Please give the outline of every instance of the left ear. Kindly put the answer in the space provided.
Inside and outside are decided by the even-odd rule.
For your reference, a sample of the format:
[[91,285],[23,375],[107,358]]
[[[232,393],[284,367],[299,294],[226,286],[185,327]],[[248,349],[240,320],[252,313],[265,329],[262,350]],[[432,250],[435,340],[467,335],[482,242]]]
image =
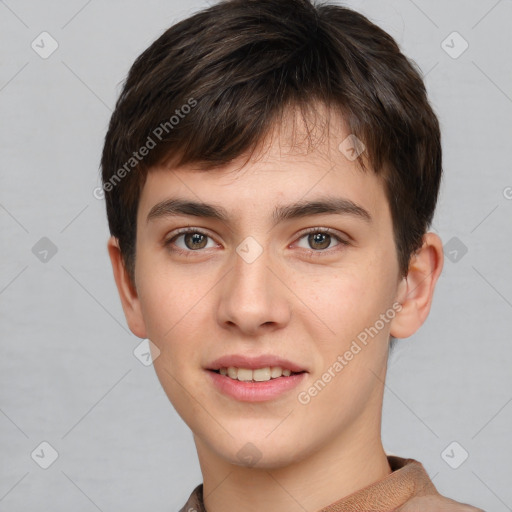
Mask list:
[[416,332],[426,319],[430,311],[435,286],[443,268],[444,258],[442,241],[437,234],[430,232],[423,235],[423,245],[411,258],[407,276],[403,278],[399,285],[396,300],[402,305],[402,309],[397,313],[391,322],[390,329],[390,334],[397,338],[407,338]]
[[133,334],[140,338],[147,338],[146,328],[138,295],[135,285],[130,278],[126,269],[119,245],[118,239],[113,236],[108,239],[107,247],[111,262],[115,281],[121,301],[122,307],[129,327]]

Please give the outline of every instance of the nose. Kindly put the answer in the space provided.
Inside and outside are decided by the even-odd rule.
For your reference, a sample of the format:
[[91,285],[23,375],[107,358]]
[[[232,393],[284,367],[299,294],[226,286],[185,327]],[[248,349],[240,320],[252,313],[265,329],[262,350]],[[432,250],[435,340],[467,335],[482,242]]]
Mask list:
[[253,261],[249,258],[243,258],[238,252],[233,255],[234,264],[232,269],[220,283],[221,289],[218,305],[217,318],[222,328],[235,328],[247,335],[255,335],[284,327],[289,321],[291,314],[291,306],[290,301],[291,293],[283,281],[283,272],[278,270],[275,259],[270,253],[270,249],[266,249]]

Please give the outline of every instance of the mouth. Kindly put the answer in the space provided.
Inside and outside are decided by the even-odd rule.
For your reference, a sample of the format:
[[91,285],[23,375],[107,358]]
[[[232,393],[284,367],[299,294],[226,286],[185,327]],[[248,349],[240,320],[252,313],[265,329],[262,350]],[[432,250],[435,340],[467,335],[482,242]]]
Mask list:
[[289,393],[303,382],[306,378],[307,371],[300,371],[294,372],[275,367],[268,367],[256,369],[255,370],[231,367],[222,367],[218,369],[207,369],[206,372],[210,377],[210,381],[214,388],[223,395],[242,402],[260,402],[271,401]]
[[287,369],[283,369],[280,367],[267,367],[259,369],[250,369],[231,367],[224,367],[217,369],[208,369],[212,372],[229,378],[237,381],[254,383],[263,382],[267,382],[273,380],[286,378],[300,374],[307,373],[305,370],[296,372]]

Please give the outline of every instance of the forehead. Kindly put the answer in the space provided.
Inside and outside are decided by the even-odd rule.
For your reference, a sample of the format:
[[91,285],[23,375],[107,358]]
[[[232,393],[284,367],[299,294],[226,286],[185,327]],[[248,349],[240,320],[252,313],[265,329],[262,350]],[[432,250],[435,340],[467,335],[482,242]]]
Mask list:
[[163,201],[174,198],[184,199],[196,203],[215,203],[223,214],[240,220],[263,215],[275,223],[279,208],[291,204],[313,202],[318,199],[341,199],[369,213],[372,218],[377,217],[380,210],[388,208],[382,181],[368,165],[365,172],[347,149],[354,146],[352,137],[338,116],[331,116],[329,123],[315,124],[312,130],[300,116],[288,116],[285,123],[273,127],[249,161],[246,154],[219,168],[204,171],[199,165],[188,165],[176,168],[171,163],[150,168],[140,197],[138,213],[138,224],[145,221]]

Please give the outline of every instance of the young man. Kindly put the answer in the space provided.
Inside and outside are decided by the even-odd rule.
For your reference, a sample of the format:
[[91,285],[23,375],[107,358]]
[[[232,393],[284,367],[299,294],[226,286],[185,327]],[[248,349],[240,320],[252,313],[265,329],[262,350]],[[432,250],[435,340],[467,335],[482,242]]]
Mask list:
[[444,260],[440,237],[427,231],[434,213],[442,171],[439,123],[429,104],[420,74],[399,50],[392,38],[357,12],[335,5],[313,5],[307,0],[238,0],[221,2],[171,27],[136,60],[130,71],[108,128],[102,159],[102,175],[111,235],[108,248],[127,323],[136,337],[149,338],[157,376],[174,407],[193,432],[203,478],[181,510],[219,512],[230,509],[255,512],[298,511],[461,511],[478,510],[440,496],[419,461],[385,454],[381,440],[381,414],[390,338],[407,338],[425,322]]

